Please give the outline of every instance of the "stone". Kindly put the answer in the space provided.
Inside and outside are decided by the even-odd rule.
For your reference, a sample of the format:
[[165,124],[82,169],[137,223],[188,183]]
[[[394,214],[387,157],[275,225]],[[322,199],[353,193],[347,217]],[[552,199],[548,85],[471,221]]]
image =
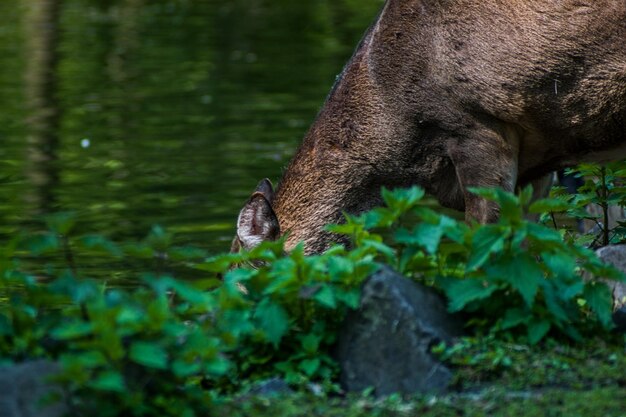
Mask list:
[[[613,296],[613,304],[614,310],[613,317],[613,321],[618,331],[626,333],[626,282],[622,282],[607,280],[606,282]],[[626,245],[609,245],[596,250],[597,256],[604,262],[612,265],[619,270],[626,274]]]
[[46,400],[51,395],[57,395],[61,397],[63,393],[60,387],[48,380],[60,371],[60,366],[52,361],[39,360],[18,364],[0,366],[0,417],[60,417],[68,415],[68,409],[62,401],[50,404],[42,404],[42,400]]
[[270,379],[262,381],[258,383],[249,391],[248,395],[257,396],[272,396],[291,393],[292,391],[286,381],[278,377],[275,377]]
[[363,284],[362,295],[359,309],[348,314],[339,333],[335,354],[341,369],[340,382],[346,391],[361,391],[373,387],[375,395],[382,396],[394,393],[412,394],[419,393],[438,393],[446,390],[452,378],[452,372],[431,354],[431,348],[443,341],[450,342],[462,332],[458,318],[448,314],[444,300],[431,289],[407,279],[385,266]]
[[[616,268],[626,274],[626,245],[610,245],[598,249],[596,252],[597,256],[605,263],[613,265]],[[625,306],[626,306],[626,283],[609,280],[606,280],[613,295],[614,305],[614,309],[617,310]]]

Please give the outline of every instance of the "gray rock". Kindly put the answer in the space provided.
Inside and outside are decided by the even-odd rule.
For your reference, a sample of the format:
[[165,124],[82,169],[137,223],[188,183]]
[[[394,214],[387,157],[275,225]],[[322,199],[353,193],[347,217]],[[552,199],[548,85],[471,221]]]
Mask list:
[[259,396],[271,396],[291,393],[292,391],[286,381],[277,377],[272,378],[258,383],[249,391],[248,395]]
[[[600,259],[604,262],[612,265],[622,272],[626,273],[626,245],[610,245],[598,249],[596,253]],[[606,281],[612,291],[615,310],[626,305],[626,282]]]
[[444,301],[430,289],[409,280],[386,267],[370,277],[364,284],[360,308],[349,314],[342,326],[336,350],[336,359],[340,362],[342,386],[348,391],[360,391],[372,387],[376,395],[381,396],[398,392],[408,394],[446,391],[452,376],[450,370],[434,358],[430,352],[432,346],[442,341],[450,342],[454,337],[459,335],[461,327],[458,321],[447,312]]
[[[626,333],[626,283],[607,280],[606,282],[612,293],[613,297],[614,309],[613,320],[619,330]],[[610,264],[626,274],[626,245],[610,245],[598,249],[596,253],[603,262]]]
[[68,414],[68,410],[64,404],[59,402],[52,404],[42,405],[41,400],[45,400],[49,394],[63,395],[61,389],[48,379],[60,371],[60,366],[52,362],[40,360],[21,364],[9,365],[0,367],[0,417],[60,417]]

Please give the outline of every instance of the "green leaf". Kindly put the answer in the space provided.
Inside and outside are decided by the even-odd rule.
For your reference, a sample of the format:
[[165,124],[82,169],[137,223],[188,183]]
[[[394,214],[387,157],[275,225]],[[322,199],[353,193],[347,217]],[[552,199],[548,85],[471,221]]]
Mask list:
[[313,299],[317,301],[324,306],[332,309],[336,308],[337,304],[333,290],[329,285],[324,285],[314,294]]
[[118,392],[122,393],[128,391],[124,381],[122,374],[118,372],[114,371],[104,371],[98,375],[91,381],[88,384],[89,386],[98,390],[107,391]]
[[227,359],[221,355],[219,355],[205,365],[205,371],[210,374],[214,376],[222,376],[228,373],[232,366],[231,362]]
[[384,207],[376,208],[366,212],[359,216],[357,221],[363,225],[365,229],[369,230],[374,228],[381,227],[388,227],[396,220],[396,216],[394,215],[393,211],[388,208]]
[[571,204],[567,201],[563,199],[559,198],[546,198],[537,200],[530,205],[529,210],[530,213],[534,213],[536,214],[550,212],[562,212],[566,211],[571,208]]
[[84,303],[99,296],[101,290],[94,284],[96,283],[86,280],[77,280],[71,271],[67,270],[54,281],[50,284],[49,288],[56,293],[67,294],[69,295],[74,303]]
[[527,330],[529,343],[533,345],[538,343],[542,339],[546,336],[551,327],[551,323],[547,320],[543,319],[532,319],[528,324]]
[[200,362],[191,362],[191,363],[181,359],[175,359],[172,364],[172,371],[176,376],[181,377],[187,377],[198,373],[201,371],[202,367]]
[[477,195],[487,200],[492,201],[497,201],[498,197],[496,188],[476,187],[468,187],[467,190],[472,193]]
[[238,254],[228,253],[230,254],[225,254],[214,256],[205,260],[204,262],[200,263],[194,265],[194,268],[204,271],[217,273],[221,273],[226,271],[234,264],[242,262],[243,258],[242,254]]
[[512,233],[512,235],[510,243],[510,247],[516,248],[523,247],[525,241],[527,237],[527,228],[525,227],[516,228],[508,229],[506,233]]
[[130,348],[129,355],[130,359],[136,363],[147,367],[159,369],[167,369],[168,356],[166,351],[162,347],[155,343],[151,343],[138,341],[132,344]]
[[195,288],[202,291],[209,291],[217,288],[221,286],[223,281],[221,279],[213,278],[207,278],[205,279],[195,279],[189,283]]
[[77,366],[84,370],[85,369],[93,369],[101,366],[107,364],[107,359],[102,352],[98,351],[88,351],[84,352],[66,354],[62,355],[62,363],[66,366]]
[[60,249],[61,246],[59,238],[55,234],[49,233],[41,234],[35,235],[25,240],[23,244],[34,254],[42,254],[52,252]]
[[317,353],[321,341],[321,337],[313,333],[309,333],[301,338],[301,342],[304,353],[311,355]]
[[563,239],[559,232],[555,230],[536,223],[529,223],[526,225],[529,238],[542,243],[548,242],[557,243],[561,246]]
[[[298,279],[298,263],[293,259],[289,257],[285,257],[272,263],[271,267],[270,276],[273,281],[277,281],[283,283],[288,283]],[[266,288],[266,293],[271,293],[276,292],[277,289],[283,287],[285,284],[278,285],[273,283]]]
[[441,280],[445,292],[449,300],[449,310],[452,312],[456,312],[461,310],[469,303],[473,301],[489,297],[497,288],[497,286],[489,284],[487,281],[478,279],[467,278],[465,279],[455,279]]
[[[123,326],[128,325],[133,326],[138,324],[142,322],[145,317],[143,311],[135,307],[121,306],[117,313],[116,322],[118,325]],[[150,314],[148,318],[152,318]]]
[[[336,234],[351,236],[363,231],[364,229],[363,224],[356,224],[353,222],[348,222],[341,224],[332,224],[324,226],[324,230],[332,232]],[[350,219],[349,215],[344,216],[348,219]]]
[[534,258],[526,253],[512,257],[507,256],[500,259],[495,263],[486,267],[486,271],[489,276],[498,278],[508,283],[521,294],[528,307],[532,307],[539,286],[544,277],[543,272]]
[[[381,265],[373,261],[373,258],[367,256],[363,257],[355,256],[357,258],[362,258],[355,262],[355,271],[354,278],[347,283],[353,284],[357,284],[361,283],[364,279],[370,276],[376,272],[380,269]],[[356,255],[358,251],[354,251],[354,255]]]
[[320,358],[312,358],[310,359],[306,359],[300,362],[299,366],[298,366],[306,375],[310,377],[314,375],[319,368],[321,363]]
[[360,291],[357,289],[353,289],[345,291],[345,290],[336,289],[334,295],[336,299],[352,309],[357,309],[360,304]]
[[369,249],[370,248],[379,253],[383,255],[385,260],[389,264],[394,264],[396,257],[396,251],[391,247],[381,242],[371,239],[363,239],[360,243],[361,247]]
[[472,251],[469,259],[467,263],[467,271],[473,271],[482,266],[492,253],[501,251],[506,237],[502,232],[499,226],[495,225],[484,225],[477,230],[472,237]]
[[243,335],[249,334],[256,330],[256,329],[252,322],[251,313],[248,309],[244,310],[226,310],[221,313],[220,327],[234,336],[239,337]]
[[[549,281],[545,280],[542,284],[544,298],[548,311],[556,320],[553,320],[560,324],[570,322],[572,318],[566,309],[568,299],[562,298],[563,297],[562,293],[554,289],[555,285],[553,282],[558,280]],[[562,304],[561,300],[566,300],[566,302]]]
[[458,222],[451,218],[446,216],[442,216],[440,222],[441,226],[445,232],[445,236],[460,245],[464,245],[466,241],[466,237],[471,230],[469,226],[464,222]]
[[584,288],[583,295],[589,306],[596,314],[600,322],[605,328],[609,329],[613,327],[612,318],[612,306],[613,304],[612,295],[607,285],[601,282],[587,282]]
[[383,199],[386,205],[395,210],[402,212],[407,210],[414,205],[425,195],[425,190],[414,185],[413,187],[404,189],[395,189],[391,191],[383,187],[382,194]]
[[273,302],[267,298],[264,298],[259,304],[256,309],[254,317],[257,321],[259,327],[265,334],[269,342],[273,344],[275,348],[277,348],[282,338],[289,329],[289,318],[287,313],[283,307]]
[[354,264],[348,259],[342,256],[333,256],[328,259],[328,271],[332,281],[341,281],[345,276],[350,275],[354,273]]
[[519,308],[511,308],[507,309],[503,319],[501,320],[500,325],[501,329],[504,330],[515,327],[521,324],[527,323],[531,317],[531,313],[527,310]]
[[186,283],[179,280],[171,279],[170,283],[172,289],[175,290],[177,295],[183,299],[195,305],[208,305],[212,297],[204,291],[201,291]]
[[436,225],[428,223],[420,223],[410,232],[405,229],[399,229],[394,236],[395,240],[399,243],[407,245],[418,245],[426,249],[427,253],[434,254],[436,251],[444,231],[441,225]]
[[521,205],[525,207],[526,206],[531,202],[533,194],[533,189],[532,185],[528,184],[519,194],[519,200]]
[[72,322],[68,323],[64,323],[59,327],[53,330],[51,334],[55,339],[62,340],[66,340],[78,338],[86,336],[91,334],[93,330],[93,324],[85,322]]
[[506,220],[512,222],[518,222],[522,220],[523,215],[523,211],[521,206],[520,201],[514,194],[510,193],[499,188],[495,191],[497,191],[497,202],[500,207],[500,217],[501,221]]
[[513,194],[500,188],[483,188],[469,187],[467,190],[487,200],[496,202],[498,204],[500,211],[500,222],[513,223],[521,222],[523,213],[522,206],[520,202],[520,199]]
[[552,273],[561,278],[568,278],[574,275],[576,266],[576,259],[572,256],[568,254],[558,251],[560,252],[552,253],[544,252],[540,254],[545,264],[550,270]]

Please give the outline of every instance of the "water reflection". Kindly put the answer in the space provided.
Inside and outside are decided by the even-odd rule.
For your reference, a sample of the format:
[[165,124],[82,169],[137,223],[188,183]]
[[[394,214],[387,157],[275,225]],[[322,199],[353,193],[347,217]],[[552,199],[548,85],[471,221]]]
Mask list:
[[37,227],[35,214],[58,210],[74,210],[80,215],[80,228],[86,232],[105,232],[117,239],[143,236],[152,224],[160,224],[177,233],[179,243],[191,243],[215,250],[226,250],[238,209],[260,177],[277,179],[359,38],[383,2],[379,0],[314,0],[300,3],[287,0],[178,1],[155,0],[26,0],[0,3],[0,52],[6,60],[0,68],[0,210],[0,234],[6,237],[21,227]]
[[24,30],[28,41],[26,47],[28,54],[25,82],[26,96],[28,112],[27,123],[29,130],[27,141],[28,147],[26,154],[28,162],[25,173],[30,181],[31,187],[25,194],[27,204],[34,209],[33,215],[39,215],[50,212],[56,206],[53,192],[57,187],[59,179],[57,159],[57,150],[59,143],[58,128],[61,115],[57,99],[58,89],[57,75],[58,55],[60,0],[40,0],[32,3],[26,14]]

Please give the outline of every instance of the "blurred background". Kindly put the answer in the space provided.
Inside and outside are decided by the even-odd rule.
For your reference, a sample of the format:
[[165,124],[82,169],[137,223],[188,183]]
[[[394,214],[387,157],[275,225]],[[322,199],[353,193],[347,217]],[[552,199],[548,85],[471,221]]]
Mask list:
[[237,213],[259,180],[268,176],[275,184],[322,104],[335,79],[384,0],[9,0],[0,2],[0,237],[2,241],[19,231],[43,228],[41,218],[49,212],[76,211],[80,233],[101,233],[115,240],[144,237],[155,223],[176,234],[176,243],[196,245],[212,252],[228,250]]

